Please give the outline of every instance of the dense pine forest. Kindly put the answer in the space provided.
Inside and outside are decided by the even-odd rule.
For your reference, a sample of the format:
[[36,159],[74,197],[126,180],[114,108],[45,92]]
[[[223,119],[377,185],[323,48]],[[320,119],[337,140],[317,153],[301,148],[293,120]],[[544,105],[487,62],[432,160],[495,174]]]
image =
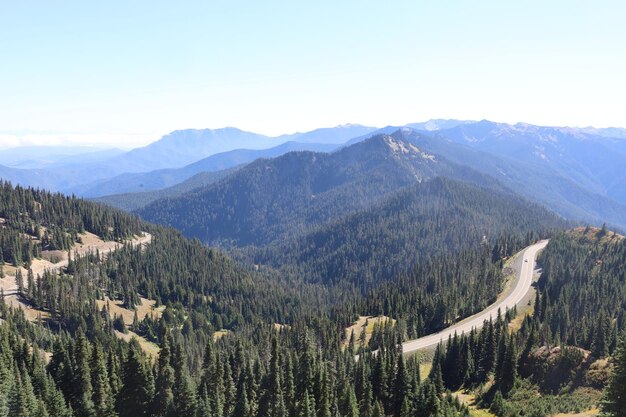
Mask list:
[[[466,407],[419,377],[418,361],[404,362],[396,344],[403,338],[390,326],[380,338],[380,354],[364,355],[357,363],[351,350],[343,350],[336,312],[324,315],[295,307],[295,317],[282,327],[273,324],[290,304],[288,286],[274,287],[260,276],[257,281],[218,252],[181,237],[177,232],[141,222],[131,216],[86,203],[91,210],[74,229],[63,229],[69,243],[80,240],[80,232],[96,230],[89,226],[108,212],[110,221],[102,227],[124,237],[147,230],[154,235],[151,243],[144,247],[125,246],[108,254],[74,255],[62,271],[49,270],[18,287],[19,297],[31,307],[47,315],[31,323],[21,309],[12,309],[2,300],[0,312],[2,318],[1,371],[4,375],[0,403],[0,413],[11,416],[32,415],[214,415],[218,416],[359,415],[388,415],[402,409],[405,414],[418,410],[454,416],[468,413]],[[78,204],[75,199],[3,184],[3,231],[29,243],[34,258],[42,241],[31,230],[54,227],[60,209]],[[147,354],[136,340],[126,343],[117,336],[129,330],[123,321],[109,315],[106,305],[100,309],[95,302],[105,296],[131,309],[137,306],[139,294],[167,307],[157,321],[150,316],[128,327],[160,348],[157,354]],[[215,330],[232,329],[227,336],[217,339]],[[37,207],[36,215],[30,216],[26,206]],[[19,219],[9,216],[10,212],[22,213]],[[125,224],[136,226],[122,233]],[[14,265],[28,267],[28,261]],[[10,248],[9,259],[16,259]]]
[[548,211],[509,194],[441,177],[404,188],[367,209],[335,219],[301,236],[289,239],[260,248],[248,249],[255,263],[279,268],[312,281],[330,284],[342,281],[353,283],[364,289],[385,280],[409,273],[427,259],[448,256],[455,257],[468,248],[489,247],[490,251],[497,246],[495,260],[508,256],[528,242],[565,223]]
[[[536,390],[543,394],[536,410],[557,412],[556,398],[584,398],[569,409],[598,398],[580,396],[582,388],[618,387],[619,373],[612,377],[607,366],[598,369],[593,380],[588,374],[611,354],[620,355],[619,335],[624,326],[623,284],[624,240],[606,229],[591,229],[563,235],[554,231],[565,224],[536,207],[527,218],[520,211],[505,228],[506,213],[514,213],[523,202],[488,198],[477,188],[437,178],[404,191],[406,199],[395,196],[371,210],[340,219],[348,226],[318,230],[319,247],[333,247],[331,258],[314,259],[314,253],[297,256],[284,252],[284,262],[254,268],[249,259],[260,254],[249,250],[233,252],[238,260],[167,228],[146,223],[134,216],[71,197],[2,184],[0,204],[3,282],[18,282],[15,296],[32,312],[10,306],[4,294],[0,297],[0,416],[451,416],[469,416],[471,411],[453,392],[462,387],[476,391],[481,405],[500,416],[518,415],[525,405],[518,397]],[[516,312],[505,312],[479,332],[456,337],[436,350],[432,364],[418,356],[404,357],[400,342],[434,332],[485,307],[497,296],[503,284],[503,260],[531,242],[556,233],[542,258],[545,272],[538,285],[535,313],[523,319],[518,333],[508,327]],[[359,239],[379,248],[395,240],[414,250],[399,250],[412,262],[391,261],[386,275],[364,262],[361,271],[373,278],[359,281],[344,273],[310,274],[351,256],[343,248],[356,248]],[[375,328],[369,347],[343,332],[359,315],[384,315],[395,319]],[[72,252],[86,231],[120,243],[116,251],[81,254]],[[35,260],[55,251],[69,252],[67,265],[35,275],[29,267]],[[380,234],[392,221],[402,225],[405,218],[410,226],[403,237]],[[146,232],[153,236],[149,244],[133,245],[123,243]],[[136,315],[130,322],[114,313],[113,302]],[[436,236],[447,236],[451,250],[436,251]],[[356,216],[365,228],[354,237],[349,226]],[[153,312],[140,317],[137,312],[151,299]],[[383,249],[366,253],[373,260],[387,257]],[[546,364],[541,354],[546,351],[557,359]],[[572,370],[560,381],[560,369]],[[578,261],[564,264],[563,254]],[[601,277],[603,285],[589,285]],[[456,244],[469,237],[470,245]],[[437,203],[423,205],[426,197]],[[612,296],[616,303],[602,303]]]

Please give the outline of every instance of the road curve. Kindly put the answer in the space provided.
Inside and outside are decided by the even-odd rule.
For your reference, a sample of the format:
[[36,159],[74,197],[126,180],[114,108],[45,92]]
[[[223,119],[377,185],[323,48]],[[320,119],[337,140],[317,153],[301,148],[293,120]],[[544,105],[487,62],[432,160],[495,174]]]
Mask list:
[[469,333],[473,327],[477,329],[483,326],[484,321],[496,316],[499,308],[504,313],[507,308],[510,309],[522,301],[530,289],[533,281],[537,254],[548,244],[548,240],[543,240],[524,249],[520,254],[518,262],[522,264],[518,269],[518,277],[514,288],[510,289],[508,293],[505,297],[501,297],[493,304],[488,307],[484,310],[457,323],[437,333],[402,343],[403,353],[408,353],[423,349],[431,348],[437,345],[441,341],[445,341],[456,332],[458,334]]

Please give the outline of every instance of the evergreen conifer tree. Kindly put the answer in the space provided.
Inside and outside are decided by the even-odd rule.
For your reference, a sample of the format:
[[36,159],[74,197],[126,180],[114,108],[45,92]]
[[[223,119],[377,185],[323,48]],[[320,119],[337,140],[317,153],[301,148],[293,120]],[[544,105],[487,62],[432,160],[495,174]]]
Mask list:
[[90,417],[95,415],[95,408],[93,400],[93,390],[91,378],[90,360],[91,358],[90,346],[88,341],[83,333],[79,332],[76,342],[75,353],[76,370],[74,377],[72,404],[74,411],[78,417]]
[[347,417],[359,417],[359,410],[354,388],[351,384],[347,384],[344,389],[340,407],[341,415]]
[[602,411],[604,416],[611,417],[626,417],[626,332],[621,338],[613,358],[613,368],[609,383],[605,391],[605,395],[602,404]]
[[117,411],[120,417],[139,417],[147,415],[152,398],[152,394],[150,388],[150,380],[149,371],[146,367],[138,344],[135,339],[132,339],[129,349],[128,356],[123,366],[122,373],[122,386],[118,396],[117,407]]
[[157,365],[158,365],[155,383],[155,393],[152,405],[152,412],[154,416],[167,417],[174,415],[174,400],[173,389],[175,381],[174,371],[170,363],[171,359],[170,341],[168,334],[163,334],[161,341],[161,348]]
[[92,373],[93,401],[97,417],[112,417],[115,415],[114,410],[114,400],[111,391],[107,366],[104,353],[100,344],[96,343],[92,351],[91,367]]

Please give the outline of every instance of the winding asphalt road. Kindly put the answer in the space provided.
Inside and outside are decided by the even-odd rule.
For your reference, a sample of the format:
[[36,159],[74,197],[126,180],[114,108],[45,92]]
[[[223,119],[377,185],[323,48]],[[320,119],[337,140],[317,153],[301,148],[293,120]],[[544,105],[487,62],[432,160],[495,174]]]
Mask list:
[[445,329],[438,333],[426,336],[403,343],[403,352],[408,353],[423,349],[431,348],[437,345],[441,341],[446,341],[450,335],[468,333],[474,328],[478,329],[482,326],[485,320],[496,317],[499,308],[503,314],[507,308],[510,309],[522,301],[530,289],[533,281],[533,277],[535,270],[537,254],[548,244],[548,240],[543,240],[524,249],[518,257],[517,268],[518,276],[513,288],[509,290],[506,295],[501,295],[497,301],[484,310],[457,323]]

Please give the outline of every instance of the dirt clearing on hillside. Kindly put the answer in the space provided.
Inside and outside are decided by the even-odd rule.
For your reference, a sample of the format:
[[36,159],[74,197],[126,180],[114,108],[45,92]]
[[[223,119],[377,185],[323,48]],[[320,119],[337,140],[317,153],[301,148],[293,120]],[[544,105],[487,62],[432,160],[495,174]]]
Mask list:
[[[351,326],[345,329],[344,349],[349,345],[351,334],[354,333],[355,346],[359,348],[363,336],[365,340],[364,341],[365,346],[368,346],[371,339],[374,328],[377,324],[382,327],[390,320],[394,326],[396,321],[386,316],[380,316],[376,317],[370,316],[359,316],[358,320]],[[361,336],[363,332],[365,335]]]

